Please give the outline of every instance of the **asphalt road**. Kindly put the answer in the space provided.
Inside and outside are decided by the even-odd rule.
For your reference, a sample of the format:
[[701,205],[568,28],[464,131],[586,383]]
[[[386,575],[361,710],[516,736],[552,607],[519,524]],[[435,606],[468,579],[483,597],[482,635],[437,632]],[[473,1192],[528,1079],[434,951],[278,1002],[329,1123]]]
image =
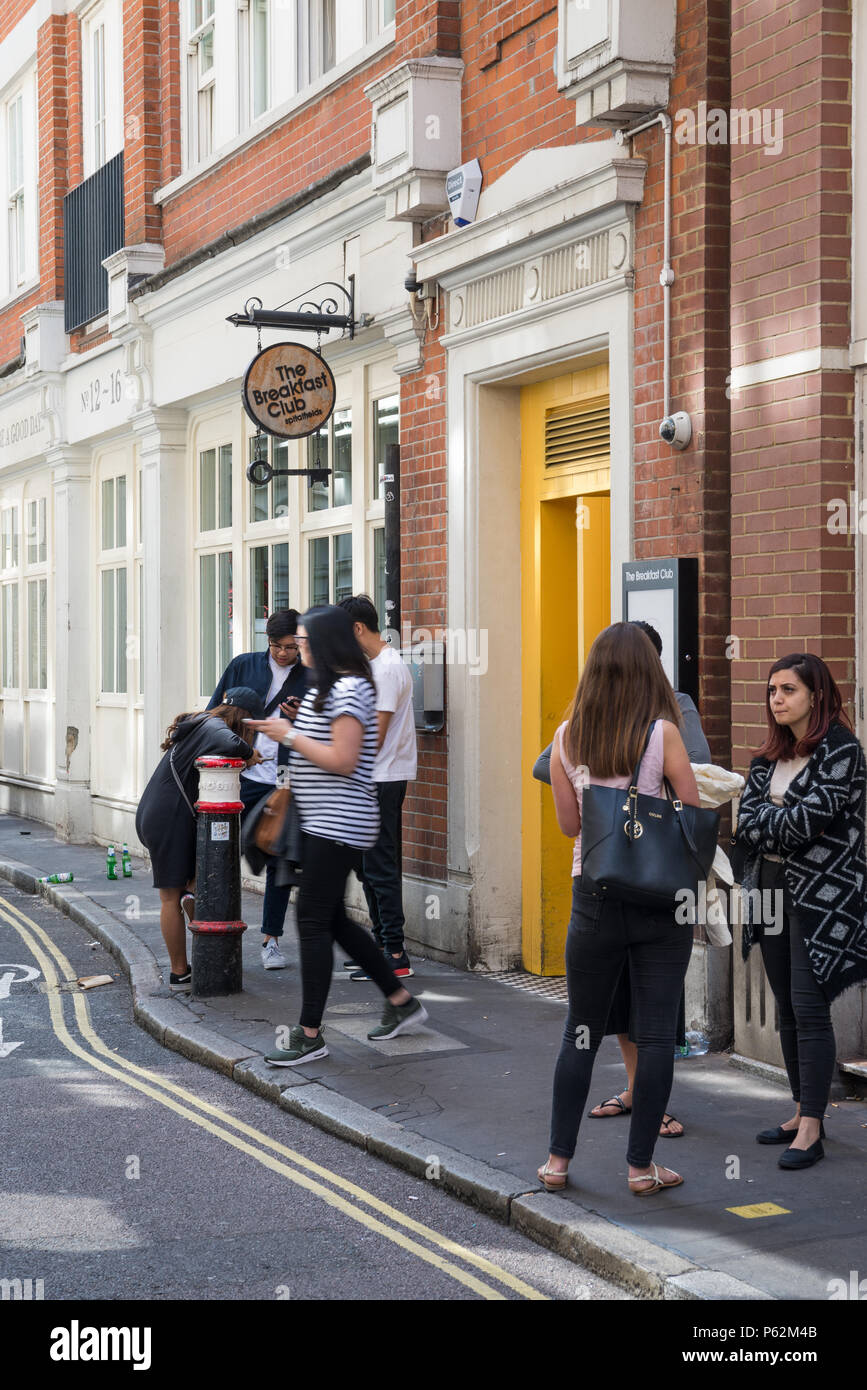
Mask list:
[[[0,1203],[0,1297],[15,1298],[17,1280],[43,1300],[509,1300],[621,1300],[623,1291],[447,1195],[432,1182],[414,1178],[287,1114],[223,1077],[166,1050],[133,1023],[130,991],[114,960],[80,928],[41,901],[3,884],[0,894],[0,1108],[5,1118]],[[76,977],[109,974],[113,982],[83,992]]]

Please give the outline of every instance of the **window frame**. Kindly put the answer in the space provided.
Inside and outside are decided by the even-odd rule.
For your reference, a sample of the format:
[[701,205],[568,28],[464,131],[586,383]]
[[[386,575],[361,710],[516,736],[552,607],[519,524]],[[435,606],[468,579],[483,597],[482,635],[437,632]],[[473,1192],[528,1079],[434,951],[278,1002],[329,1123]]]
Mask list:
[[[131,688],[129,638],[135,634],[134,595],[132,591],[134,539],[133,490],[130,486],[130,477],[135,478],[134,468],[128,460],[123,467],[117,456],[106,459],[97,473],[98,485],[96,490],[97,588],[96,696],[97,707],[126,707],[138,696]],[[108,586],[111,590],[112,613],[111,618],[112,671],[110,688],[105,684],[107,661],[106,599]],[[122,588],[123,606],[117,601]],[[111,574],[110,584],[105,580]]]
[[[122,19],[118,0],[100,0],[81,13],[79,34],[81,71],[81,116],[83,169],[85,178],[94,174],[122,150],[124,142],[123,107],[123,64]],[[102,60],[101,91],[95,87],[94,56],[94,38],[102,30]],[[102,111],[101,118],[99,114],[100,100]]]
[[[297,90],[301,92],[328,77],[353,67],[357,56],[373,43],[387,35],[389,30],[394,28],[395,19],[385,19],[385,0],[350,0],[353,5],[363,5],[363,25],[362,42],[338,58],[337,37],[340,27],[337,9],[342,0],[297,0],[296,22]],[[324,50],[325,24],[324,16],[327,5],[334,8],[334,60],[327,65]]]
[[[197,165],[212,156],[216,148],[217,72],[217,0],[185,0],[186,60],[185,122],[187,137],[187,166]],[[199,49],[210,31],[211,37],[211,66],[200,72]],[[207,99],[209,106],[209,131],[207,141],[202,140],[202,120],[203,98]],[[201,12],[201,20],[195,25],[195,7]]]

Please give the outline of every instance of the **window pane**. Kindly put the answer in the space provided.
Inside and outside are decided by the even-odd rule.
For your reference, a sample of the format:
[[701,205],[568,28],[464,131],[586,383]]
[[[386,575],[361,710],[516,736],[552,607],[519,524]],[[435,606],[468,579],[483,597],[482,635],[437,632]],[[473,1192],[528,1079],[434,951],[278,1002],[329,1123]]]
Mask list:
[[263,114],[268,105],[268,0],[251,0],[252,50],[252,75],[253,117]]
[[[284,476],[277,476],[272,481],[272,517],[288,516],[288,478]],[[284,469],[288,467],[289,450],[287,442],[274,439],[272,443],[272,467]]]
[[321,8],[321,71],[325,72],[334,67],[336,50],[335,15],[335,0],[320,0]]
[[102,484],[102,549],[105,550],[114,548],[115,542],[114,537],[115,515],[114,492],[114,479],[105,479]]
[[[256,485],[250,482],[250,516],[251,522],[258,522],[268,519],[268,505],[269,487]],[[249,459],[252,463],[257,457],[256,447],[258,443],[255,436],[249,440]]]
[[115,587],[113,570],[103,570],[101,576],[102,602],[101,646],[102,654],[102,669],[101,688],[105,693],[114,691],[114,685],[116,664],[115,645],[116,626],[115,621]]
[[395,17],[395,0],[383,0],[383,24],[388,24],[394,21]]
[[203,33],[198,42],[198,73],[200,78],[212,70],[214,63],[214,31],[212,26]]
[[39,586],[39,607],[40,615],[39,619],[40,633],[39,674],[39,688],[47,689],[47,579],[38,580]]
[[329,603],[329,538],[319,537],[309,541],[309,606]]
[[39,641],[38,581],[32,581],[27,584],[28,658],[28,687],[33,688],[38,688]]
[[200,531],[205,532],[216,529],[216,452],[213,448],[200,454]]
[[127,568],[120,568],[115,571],[116,579],[117,634],[116,639],[117,673],[116,691],[122,693],[127,692]]
[[391,625],[387,622],[385,605],[386,593],[385,552],[385,533],[384,528],[376,528],[373,533],[374,547],[373,601],[379,617],[381,630]]
[[18,584],[7,584],[3,589],[3,686],[13,688],[18,686]]
[[200,556],[200,694],[210,696],[216,687],[218,676],[216,657],[216,638],[217,626],[216,603],[216,555]]
[[333,506],[339,506],[351,504],[352,486],[352,436],[351,409],[334,411],[333,419],[334,461],[334,471],[332,476],[333,490]]
[[289,548],[288,543],[275,545],[272,549],[272,592],[273,612],[289,608]]
[[232,445],[221,445],[219,452],[219,514],[218,525],[222,528],[232,526]]
[[198,94],[198,143],[197,156],[199,160],[204,160],[211,154],[213,145],[213,111],[214,85],[211,84]]
[[27,521],[26,525],[27,543],[27,564],[37,563],[39,551],[38,532],[38,515],[37,502],[31,500],[27,505]]
[[343,599],[352,595],[352,540],[351,533],[343,533],[334,537],[334,603],[338,603]]
[[251,642],[250,649],[254,651],[264,651],[267,647],[267,638],[265,632],[265,624],[269,615],[268,556],[268,546],[260,546],[250,549],[250,578]]
[[383,474],[386,470],[386,451],[389,444],[397,444],[399,440],[399,395],[393,395],[374,401],[374,465],[376,469],[375,497],[384,498]]
[[14,506],[11,510],[12,544],[12,566],[17,568],[19,561],[19,537],[18,508]]
[[118,548],[126,545],[126,477],[122,475],[116,478],[116,514],[115,543]]
[[138,674],[137,687],[139,696],[144,695],[143,670],[143,654],[145,646],[144,607],[144,565],[140,562],[137,566],[138,576],[138,603],[139,629],[136,662]]
[[220,618],[218,655],[219,663],[218,675],[226,668],[232,656],[233,606],[232,557],[231,552],[220,552],[219,557],[219,587],[218,598]]
[[[307,468],[329,468],[329,429],[328,424],[307,439]],[[308,511],[327,509],[329,505],[329,492],[328,481],[308,485]]]
[[38,503],[38,561],[44,563],[47,559],[47,507],[46,498],[41,498]]

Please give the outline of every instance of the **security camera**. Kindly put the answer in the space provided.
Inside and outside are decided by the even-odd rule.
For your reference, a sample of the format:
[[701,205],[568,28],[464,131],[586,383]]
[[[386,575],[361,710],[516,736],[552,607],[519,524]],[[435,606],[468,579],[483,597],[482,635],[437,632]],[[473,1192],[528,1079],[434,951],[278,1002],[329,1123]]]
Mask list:
[[691,420],[689,414],[683,411],[679,411],[663,420],[659,427],[660,437],[667,443],[680,450],[684,449],[690,443],[692,432]]
[[418,294],[423,287],[417,280],[415,269],[411,269],[404,282],[404,287],[407,293],[411,295]]

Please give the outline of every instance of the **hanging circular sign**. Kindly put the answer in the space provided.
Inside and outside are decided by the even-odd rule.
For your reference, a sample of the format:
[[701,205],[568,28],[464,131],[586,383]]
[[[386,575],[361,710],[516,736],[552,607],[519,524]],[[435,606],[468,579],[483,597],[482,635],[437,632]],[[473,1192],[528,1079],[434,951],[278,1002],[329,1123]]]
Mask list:
[[321,355],[302,344],[284,342],[269,346],[257,354],[248,367],[242,391],[242,400],[249,417],[266,432],[287,439],[299,439],[313,434],[326,423],[333,411],[336,397],[336,387],[332,371]]

